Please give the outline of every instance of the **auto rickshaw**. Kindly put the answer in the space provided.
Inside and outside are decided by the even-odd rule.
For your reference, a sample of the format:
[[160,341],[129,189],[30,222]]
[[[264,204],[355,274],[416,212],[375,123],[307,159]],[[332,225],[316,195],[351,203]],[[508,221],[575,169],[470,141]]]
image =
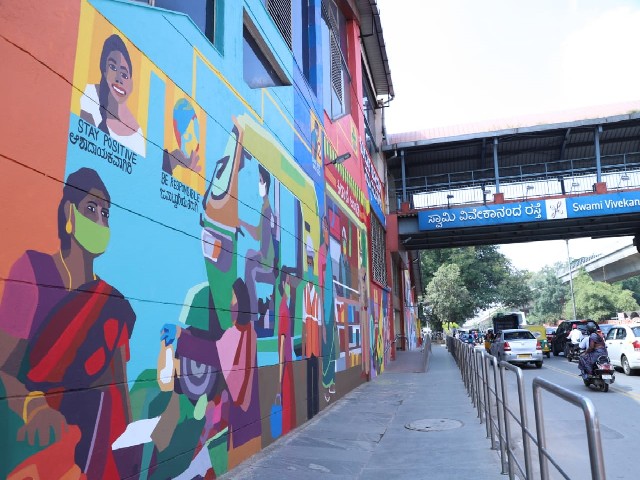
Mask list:
[[540,342],[543,354],[546,358],[550,358],[551,351],[550,346],[547,340],[546,333],[546,328],[541,325],[526,325],[522,327],[532,332],[536,339]]

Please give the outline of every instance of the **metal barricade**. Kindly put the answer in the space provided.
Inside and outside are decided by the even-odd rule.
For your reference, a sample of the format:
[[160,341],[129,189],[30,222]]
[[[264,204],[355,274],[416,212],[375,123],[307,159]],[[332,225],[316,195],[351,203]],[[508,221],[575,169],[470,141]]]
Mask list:
[[[503,416],[505,420],[506,449],[509,479],[515,479],[514,464],[518,469],[518,474],[522,477],[529,479],[533,479],[530,443],[531,438],[537,445],[537,441],[528,428],[527,412],[524,389],[524,380],[522,371],[520,368],[505,362],[500,362],[500,373],[503,403]],[[505,370],[513,371],[516,375],[519,410],[519,419],[509,407],[508,390],[505,386],[506,383],[504,374]],[[512,438],[510,426],[509,415],[520,426],[522,437],[524,461],[524,471],[521,464],[519,463],[512,444]]]
[[548,460],[552,463],[563,477],[569,479],[567,475],[546,450],[546,438],[542,408],[542,402],[541,391],[545,390],[582,409],[586,423],[586,428],[592,480],[606,480],[599,421],[595,408],[591,400],[539,377],[533,379],[533,392],[536,427],[541,479],[545,480],[549,479]]
[[[483,356],[487,370],[487,387],[488,403],[487,418],[491,425],[491,449],[498,449],[500,457],[503,474],[507,473],[506,448],[506,438],[503,433],[504,421],[501,411],[500,406],[502,402],[501,389],[498,384],[498,360],[493,356],[483,352]],[[494,407],[495,409],[495,420],[494,417]],[[495,440],[497,438],[497,446]]]
[[[487,438],[491,440],[491,450],[498,450],[501,462],[502,474],[508,474],[510,479],[518,478],[533,480],[538,473],[534,468],[531,449],[531,441],[537,447],[540,467],[539,478],[549,480],[549,461],[565,479],[570,479],[546,449],[546,439],[542,411],[541,390],[545,390],[573,404],[582,408],[586,422],[592,480],[605,480],[605,474],[599,422],[593,403],[587,398],[550,382],[539,377],[533,378],[533,392],[536,435],[528,428],[528,422],[523,373],[520,368],[506,362],[501,362],[484,350],[475,350],[473,346],[447,335],[445,342],[447,349],[453,356],[461,372],[462,380],[474,406],[478,409],[478,417],[481,423],[485,422]],[[517,414],[510,406],[505,374],[507,370],[515,374],[517,385],[518,409]],[[519,461],[510,423],[512,419],[519,427],[522,437],[522,453],[524,465]]]

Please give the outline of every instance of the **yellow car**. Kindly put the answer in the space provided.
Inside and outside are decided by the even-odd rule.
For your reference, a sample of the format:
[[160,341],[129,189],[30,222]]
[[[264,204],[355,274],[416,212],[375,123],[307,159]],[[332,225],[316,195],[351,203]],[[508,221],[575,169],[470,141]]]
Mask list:
[[550,359],[550,346],[547,340],[546,333],[546,327],[539,325],[526,325],[522,327],[524,328],[532,332],[532,333],[541,344],[543,355]]

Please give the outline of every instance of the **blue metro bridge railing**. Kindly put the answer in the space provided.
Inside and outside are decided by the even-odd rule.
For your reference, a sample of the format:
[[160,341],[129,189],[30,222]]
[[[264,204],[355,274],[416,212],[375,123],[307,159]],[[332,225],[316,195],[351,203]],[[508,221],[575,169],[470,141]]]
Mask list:
[[[499,174],[500,193],[504,195],[505,201],[523,201],[529,198],[541,198],[554,196],[592,193],[597,179],[595,156],[587,158],[564,160],[504,167],[500,167]],[[492,167],[478,170],[406,178],[406,193],[412,209],[440,208],[456,205],[478,204],[492,202],[495,191],[495,171]],[[606,183],[609,191],[633,189],[640,188],[640,151],[616,155],[601,156],[601,181]],[[402,199],[402,179],[396,179],[395,184],[398,210]]]

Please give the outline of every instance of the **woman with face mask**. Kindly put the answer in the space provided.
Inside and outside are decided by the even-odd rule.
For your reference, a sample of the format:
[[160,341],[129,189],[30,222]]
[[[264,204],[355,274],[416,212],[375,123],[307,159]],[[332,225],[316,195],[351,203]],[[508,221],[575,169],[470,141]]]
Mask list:
[[259,250],[248,249],[246,254],[245,273],[244,278],[246,282],[250,299],[250,310],[257,320],[259,309],[256,283],[265,283],[274,286],[275,280],[275,270],[278,265],[278,261],[276,245],[277,224],[269,199],[271,176],[263,166],[259,164],[258,169],[259,174],[258,191],[262,201],[261,213],[259,223],[254,226],[239,218],[239,225],[259,242]]
[[129,356],[129,340],[135,323],[135,314],[124,296],[94,273],[94,260],[105,252],[110,237],[109,222],[110,196],[99,175],[93,169],[83,168],[68,176],[58,210],[59,251],[49,254],[29,250],[13,264],[0,306],[0,385],[13,400],[8,404],[16,415],[8,415],[17,428],[12,439],[18,452],[9,452],[7,460],[0,460],[0,464],[12,469],[20,457],[31,454],[14,472],[19,477],[19,468],[47,468],[46,477],[57,478],[50,468],[70,468],[62,459],[65,455],[89,478],[119,478],[111,447],[131,419],[125,366]]

